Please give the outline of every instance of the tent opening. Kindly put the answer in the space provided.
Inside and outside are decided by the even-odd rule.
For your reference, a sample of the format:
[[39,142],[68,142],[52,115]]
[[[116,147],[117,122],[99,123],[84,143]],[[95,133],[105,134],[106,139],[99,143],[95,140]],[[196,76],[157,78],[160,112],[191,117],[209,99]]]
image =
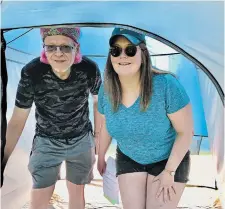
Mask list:
[[[82,55],[87,57],[96,62],[99,67],[103,78],[104,71],[109,48],[108,43],[112,30],[118,26],[136,31],[146,35],[146,43],[150,54],[153,67],[159,70],[163,70],[173,73],[184,87],[191,101],[194,123],[194,135],[191,147],[192,161],[193,162],[192,169],[191,178],[189,182],[189,187],[193,186],[217,189],[216,181],[220,189],[224,183],[223,175],[225,167],[224,156],[223,121],[224,95],[222,88],[219,83],[210,71],[196,58],[186,52],[180,47],[164,38],[149,31],[143,30],[129,25],[109,24],[98,24],[73,24],[81,27],[81,36],[80,43]],[[42,48],[42,41],[40,36],[38,27],[32,28],[22,28],[14,29],[2,32],[2,36],[5,40],[2,41],[2,84],[3,88],[2,101],[2,128],[2,140],[5,139],[6,125],[12,114],[14,106],[17,87],[20,77],[21,69],[29,62],[33,59],[40,56],[40,52]],[[4,209],[10,209],[14,207],[23,209],[28,202],[28,194],[31,187],[31,178],[28,172],[27,166],[35,130],[35,105],[33,105],[25,127],[13,154],[5,170],[5,186],[2,190],[2,204],[5,205]],[[117,141],[113,140],[107,155],[115,156],[116,142]],[[65,179],[65,169],[62,167],[59,178]],[[93,111],[90,107],[90,117],[93,124]],[[88,104],[92,104],[92,99],[90,96]],[[14,198],[13,204],[8,202]],[[5,143],[3,140],[2,149]]]

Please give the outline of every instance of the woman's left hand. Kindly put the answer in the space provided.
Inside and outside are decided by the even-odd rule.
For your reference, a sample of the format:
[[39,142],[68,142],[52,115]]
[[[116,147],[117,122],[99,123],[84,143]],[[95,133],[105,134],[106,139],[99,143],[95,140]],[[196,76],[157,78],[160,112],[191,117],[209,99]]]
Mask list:
[[170,175],[170,173],[164,170],[159,174],[159,175],[154,178],[153,182],[159,181],[159,186],[158,190],[156,194],[156,198],[159,198],[162,193],[163,197],[164,203],[168,203],[167,202],[172,200],[172,198],[176,193],[174,186],[174,176]]

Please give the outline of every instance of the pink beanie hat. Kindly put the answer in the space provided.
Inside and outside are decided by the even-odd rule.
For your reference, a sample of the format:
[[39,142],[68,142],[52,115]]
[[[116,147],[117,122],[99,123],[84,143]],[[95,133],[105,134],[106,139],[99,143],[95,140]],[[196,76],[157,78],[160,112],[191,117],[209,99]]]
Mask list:
[[[73,28],[67,28],[61,27],[63,28],[41,28],[40,31],[41,36],[44,43],[44,39],[48,36],[57,35],[62,35],[66,36],[70,38],[74,41],[76,46],[77,46],[78,51],[76,52],[75,61],[74,59],[74,64],[80,63],[82,59],[82,54],[81,56],[79,41],[78,43],[80,36],[80,28],[75,27]],[[46,64],[49,64],[44,50],[42,50],[40,58],[40,61]]]

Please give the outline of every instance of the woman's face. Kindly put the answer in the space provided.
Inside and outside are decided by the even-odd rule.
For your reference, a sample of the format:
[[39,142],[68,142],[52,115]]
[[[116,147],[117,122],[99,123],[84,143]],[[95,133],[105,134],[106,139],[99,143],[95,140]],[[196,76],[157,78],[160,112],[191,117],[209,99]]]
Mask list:
[[[59,73],[61,73],[67,71],[73,65],[75,58],[77,50],[75,46],[74,41],[68,37],[61,35],[56,35],[52,36],[47,36],[44,41],[45,49],[46,56],[49,63],[53,69],[54,70]],[[57,45],[57,49],[56,47]]]
[[122,48],[122,53],[117,57],[110,55],[112,64],[115,71],[119,76],[130,76],[134,75],[139,72],[141,64],[141,50],[139,46],[135,46],[137,47],[137,51],[135,55],[136,56],[131,57],[125,54],[125,48],[132,45],[132,43],[122,36],[121,36],[117,38],[114,43],[113,46],[117,46]]

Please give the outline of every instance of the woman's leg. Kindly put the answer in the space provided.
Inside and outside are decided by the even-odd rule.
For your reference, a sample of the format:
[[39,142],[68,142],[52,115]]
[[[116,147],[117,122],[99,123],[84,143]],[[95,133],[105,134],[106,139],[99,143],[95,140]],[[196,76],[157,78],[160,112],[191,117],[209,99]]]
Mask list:
[[146,189],[147,177],[147,173],[145,172],[133,172],[135,173],[120,174],[118,178],[120,191],[123,207],[123,209],[145,209],[146,199]]

